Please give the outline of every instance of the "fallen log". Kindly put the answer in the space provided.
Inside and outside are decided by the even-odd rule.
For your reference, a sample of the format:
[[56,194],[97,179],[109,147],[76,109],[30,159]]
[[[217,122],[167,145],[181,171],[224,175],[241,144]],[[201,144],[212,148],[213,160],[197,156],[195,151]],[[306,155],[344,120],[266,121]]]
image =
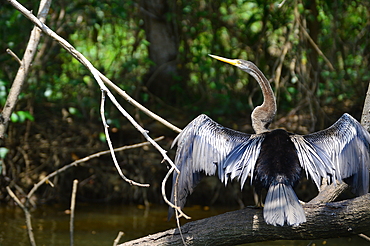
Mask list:
[[[283,240],[318,239],[339,237],[352,236],[358,234],[370,232],[370,193],[363,196],[338,202],[315,204],[310,203],[303,205],[306,214],[307,222],[295,227],[283,226],[274,226],[266,224],[263,219],[262,209],[254,208],[245,208],[240,210],[229,212],[216,216],[186,223],[181,228],[184,239],[187,245],[236,245],[245,243],[278,240]],[[183,245],[183,243],[178,229],[172,229],[161,232],[121,244],[119,246],[148,245]]]

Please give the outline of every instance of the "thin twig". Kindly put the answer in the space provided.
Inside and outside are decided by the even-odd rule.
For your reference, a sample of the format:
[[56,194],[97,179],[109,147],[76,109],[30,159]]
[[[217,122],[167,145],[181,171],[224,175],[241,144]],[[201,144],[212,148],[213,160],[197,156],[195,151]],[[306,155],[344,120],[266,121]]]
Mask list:
[[78,181],[77,179],[73,181],[72,195],[71,198],[70,215],[70,245],[73,246],[74,244],[74,223],[75,205],[76,196]]
[[188,216],[184,213],[182,211],[180,207],[176,206],[168,200],[165,191],[165,185],[168,179],[171,174],[175,169],[174,167],[171,167],[169,171],[167,173],[165,177],[162,182],[162,195],[165,202],[171,207],[175,209],[175,211],[178,211],[180,215],[187,219],[191,219],[192,218]]
[[104,128],[107,144],[108,144],[113,161],[116,168],[118,172],[122,179],[129,183],[131,185],[136,185],[142,187],[149,187],[149,184],[144,184],[138,183],[134,181],[127,178],[123,173],[119,165],[114,152],[112,142],[111,142],[109,133],[108,129],[109,127],[106,121],[105,116],[104,109],[105,97],[106,91],[102,90],[101,104],[100,109],[101,116]]
[[174,195],[174,204],[168,200],[165,191],[165,185],[170,175],[174,172],[174,168],[172,166],[171,168],[167,173],[165,177],[162,182],[162,195],[165,201],[169,206],[175,210],[176,223],[181,237],[182,239],[183,244],[186,245],[186,243],[183,237],[183,236],[179,219],[182,217],[183,217],[186,219],[191,219],[191,217],[185,214],[177,204],[177,191],[179,175],[180,172],[179,171],[174,184],[173,183]]
[[300,21],[298,21],[302,31],[303,31],[304,36],[307,38],[310,43],[314,48],[319,55],[322,56],[322,57],[327,64],[329,68],[331,71],[335,71],[335,70],[331,62],[330,61],[324,54],[320,49],[313,39],[311,37],[304,27]]
[[18,62],[20,66],[22,66],[22,62],[18,56],[11,50],[8,48],[7,47],[6,52],[10,55],[16,60],[18,61],[16,62]]
[[[184,246],[186,246],[186,243],[181,229],[180,218],[179,211],[182,212],[181,210],[177,210],[176,208],[175,212],[176,218],[176,223],[179,230],[180,235]],[[173,184],[174,190],[174,202],[176,207],[178,207],[177,199],[178,195],[178,189],[179,173],[176,177],[176,180],[174,186]]]
[[117,246],[117,244],[118,244],[120,239],[124,234],[124,232],[120,231],[115,239],[113,243],[113,246]]
[[107,85],[114,90],[129,103],[140,110],[147,115],[153,119],[161,123],[170,129],[178,133],[181,132],[181,129],[177,127],[161,117],[146,108],[142,105],[136,101],[123,90],[119,87],[116,85],[104,75],[100,72],[98,70],[99,75],[103,81]]
[[26,220],[26,225],[30,243],[32,246],[36,246],[36,244],[33,232],[32,224],[31,219],[31,215],[28,209],[18,198],[9,187],[8,185],[6,188],[8,193],[13,199],[17,204],[24,212]]
[[[151,143],[147,141],[147,142],[140,143],[126,146],[124,146],[113,149],[115,153],[116,152],[117,152],[125,150],[137,148],[149,145],[151,145]],[[107,154],[111,153],[110,152],[110,150],[105,150],[107,151],[103,151],[96,153],[99,156]],[[162,136],[152,139],[156,142],[157,142],[164,139],[164,136]]]
[[278,8],[281,8],[284,4],[286,1],[287,0],[283,0],[282,2],[278,4]]

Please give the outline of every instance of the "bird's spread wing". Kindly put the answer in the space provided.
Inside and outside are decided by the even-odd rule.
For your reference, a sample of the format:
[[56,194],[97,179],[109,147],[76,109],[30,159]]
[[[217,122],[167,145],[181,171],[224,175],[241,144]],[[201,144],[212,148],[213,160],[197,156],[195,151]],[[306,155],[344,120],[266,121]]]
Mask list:
[[223,163],[224,175],[225,178],[224,181],[226,185],[229,178],[232,180],[236,178],[240,181],[242,189],[245,183],[245,182],[249,175],[251,176],[251,183],[252,183],[255,164],[258,158],[263,140],[265,135],[263,134],[252,134],[248,140],[242,143],[232,150]]
[[370,152],[370,135],[361,125],[358,121],[348,114],[344,114],[341,118],[330,127],[324,130],[304,136],[293,135],[292,139],[296,147],[301,164],[308,174],[314,181],[318,187],[321,182],[321,177],[325,177],[330,176],[332,181],[345,179],[351,177],[349,183],[352,187],[354,192],[359,196],[368,192],[369,184]]
[[322,178],[326,178],[331,182],[335,177],[335,170],[333,166],[332,161],[329,156],[327,152],[325,151],[319,146],[311,143],[305,139],[305,136],[297,135],[291,135],[290,137],[295,146],[300,163],[303,169],[305,170],[307,178],[310,177],[319,189],[320,189],[321,182]]
[[[177,150],[175,159],[175,163],[180,171],[177,189],[176,202],[177,206],[183,207],[187,196],[192,193],[193,189],[199,182],[203,174],[210,175],[214,175],[218,171],[219,178],[225,183],[229,176],[233,178],[243,173],[244,167],[248,172],[252,170],[257,158],[252,158],[248,155],[253,155],[252,145],[256,142],[254,135],[247,134],[224,127],[214,121],[207,116],[202,114],[188,124],[173,142],[173,146],[177,143]],[[177,173],[175,173],[173,179],[173,186],[171,199],[174,203],[174,190],[177,177]],[[235,165],[238,171],[228,169],[228,165]],[[173,215],[171,208],[169,216]],[[226,175],[225,170],[231,173]]]

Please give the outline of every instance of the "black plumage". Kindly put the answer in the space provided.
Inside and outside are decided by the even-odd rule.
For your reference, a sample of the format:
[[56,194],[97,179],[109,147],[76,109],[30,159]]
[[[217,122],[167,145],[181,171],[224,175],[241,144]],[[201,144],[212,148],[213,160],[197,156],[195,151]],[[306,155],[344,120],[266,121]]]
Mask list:
[[[266,211],[264,215],[265,219],[269,220],[265,217],[269,214],[268,210],[270,210],[276,218],[276,224],[284,224],[284,218],[286,217],[290,224],[297,224],[305,221],[304,212],[293,190],[293,189],[299,181],[301,177],[302,169],[299,163],[299,159],[295,150],[295,147],[289,136],[290,134],[284,130],[280,129],[277,129],[270,132],[263,133],[265,138],[261,145],[260,153],[255,165],[254,177],[252,182],[255,188],[256,193],[261,197],[261,192],[264,187],[268,191],[268,195],[266,197]],[[282,211],[284,212],[282,215],[274,212],[278,206],[285,207]],[[284,193],[289,193],[289,196],[284,195]],[[290,200],[286,199],[281,198],[290,198]]]
[[283,183],[285,184],[295,186],[298,182],[301,176],[302,169],[299,163],[299,160],[293,142],[290,140],[289,133],[281,129],[277,129],[270,132],[265,133],[265,138],[261,145],[260,153],[256,162],[253,183],[257,191],[263,188],[269,189],[270,184]]

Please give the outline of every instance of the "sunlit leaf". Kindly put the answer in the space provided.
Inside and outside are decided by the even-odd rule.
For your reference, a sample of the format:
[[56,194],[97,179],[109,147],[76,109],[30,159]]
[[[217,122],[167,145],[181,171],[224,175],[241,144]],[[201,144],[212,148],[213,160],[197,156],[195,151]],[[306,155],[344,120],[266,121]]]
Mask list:
[[4,147],[0,147],[0,159],[4,159],[9,151],[9,149]]

